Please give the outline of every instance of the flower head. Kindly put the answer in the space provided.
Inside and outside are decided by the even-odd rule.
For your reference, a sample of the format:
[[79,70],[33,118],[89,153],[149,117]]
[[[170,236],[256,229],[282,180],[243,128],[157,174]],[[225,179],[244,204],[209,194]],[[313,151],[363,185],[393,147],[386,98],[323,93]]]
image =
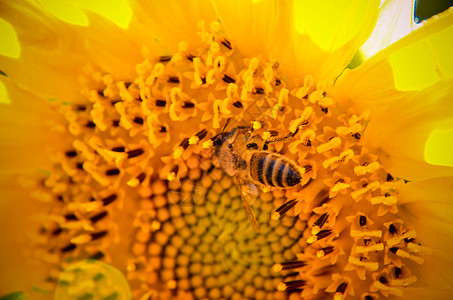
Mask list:
[[[22,288],[41,277],[46,283],[38,288],[59,298],[186,299],[250,298],[263,299],[379,299],[383,297],[409,297],[415,293],[440,297],[451,290],[450,221],[453,171],[446,155],[429,156],[424,142],[451,135],[451,60],[448,56],[452,19],[450,10],[401,39],[384,20],[392,13],[403,23],[405,14],[394,14],[395,7],[408,8],[401,2],[389,1],[380,7],[378,1],[344,1],[336,4],[304,0],[291,4],[267,1],[148,3],[131,1],[132,17],[129,24],[114,24],[85,8],[80,23],[63,21],[48,13],[58,6],[31,4],[3,4],[2,15],[19,34],[21,59],[1,57],[2,80],[12,100],[1,108],[7,135],[2,136],[5,192],[9,211],[8,224],[18,225],[18,214],[32,216],[37,226],[22,224],[13,232],[30,235],[24,241],[15,241],[11,233],[4,258],[28,257],[31,265],[11,260],[10,269],[40,267],[21,283],[5,282],[5,291]],[[368,39],[363,51],[373,56],[357,68],[344,70],[358,49]],[[11,254],[12,245],[21,245],[28,253]],[[373,41],[382,51],[368,50]],[[414,65],[424,76],[413,74]],[[391,28],[382,36],[381,28]]]

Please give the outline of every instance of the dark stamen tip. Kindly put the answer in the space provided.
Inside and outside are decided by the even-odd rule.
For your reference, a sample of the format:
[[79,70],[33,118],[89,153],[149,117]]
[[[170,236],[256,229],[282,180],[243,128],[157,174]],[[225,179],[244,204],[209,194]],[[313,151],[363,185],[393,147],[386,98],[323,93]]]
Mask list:
[[227,83],[235,83],[236,81],[235,79],[231,77],[226,74],[224,74],[224,76],[222,78],[223,81]]
[[171,60],[172,58],[172,56],[170,55],[166,55],[164,56],[160,56],[159,58],[159,62],[167,62]]
[[111,149],[112,151],[117,152],[125,152],[125,147],[121,146],[117,147],[115,147]]
[[112,168],[114,169],[110,169],[105,172],[106,175],[108,176],[112,176],[120,174],[120,170],[116,168]]
[[341,283],[338,287],[337,286],[336,292],[338,292],[342,294],[344,294],[345,291],[348,285],[348,283],[346,282]]
[[89,121],[84,125],[88,128],[95,128],[96,126],[96,125],[93,121]]
[[161,100],[157,99],[156,101],[155,99],[155,105],[161,107],[167,106],[166,105],[166,100]]
[[181,147],[185,150],[188,148],[189,144],[189,138],[186,138],[182,140],[179,145]]
[[73,150],[72,150],[65,152],[65,154],[66,156],[71,158],[76,156],[77,154],[77,152]]
[[128,158],[133,158],[138,156],[144,153],[144,150],[139,148],[139,149],[132,150],[127,152]]
[[361,215],[359,218],[359,222],[360,226],[365,226],[367,222],[367,220],[365,216]]
[[195,104],[191,102],[185,101],[187,102],[183,102],[182,107],[183,108],[194,108]]
[[99,221],[109,214],[105,211],[103,211],[91,217],[90,220],[93,223],[95,223]]
[[101,232],[92,233],[90,234],[92,238],[92,240],[96,240],[101,238],[107,235],[108,233],[108,231],[99,231]]
[[390,224],[388,231],[389,229],[389,231],[392,235],[396,233],[397,233],[397,229],[396,228],[394,225],[395,224]]
[[180,82],[179,77],[175,76],[169,76],[168,80],[166,80],[170,83],[178,83]]
[[234,106],[237,108],[243,108],[243,106],[241,102],[239,101],[237,101],[233,103],[233,107]]
[[115,194],[113,194],[103,199],[102,200],[104,206],[106,206],[110,204],[117,199],[117,195]]
[[144,119],[140,117],[135,117],[133,121],[137,124],[142,125],[143,125],[144,121]]

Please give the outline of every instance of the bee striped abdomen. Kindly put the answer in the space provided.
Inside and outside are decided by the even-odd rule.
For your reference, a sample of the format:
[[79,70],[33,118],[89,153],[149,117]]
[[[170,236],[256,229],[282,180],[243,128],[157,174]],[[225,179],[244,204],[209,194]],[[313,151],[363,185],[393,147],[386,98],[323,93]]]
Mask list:
[[250,174],[253,180],[265,185],[283,188],[291,187],[297,184],[301,181],[301,176],[296,165],[291,161],[280,155],[275,153],[261,152],[257,152],[252,155],[250,162]]

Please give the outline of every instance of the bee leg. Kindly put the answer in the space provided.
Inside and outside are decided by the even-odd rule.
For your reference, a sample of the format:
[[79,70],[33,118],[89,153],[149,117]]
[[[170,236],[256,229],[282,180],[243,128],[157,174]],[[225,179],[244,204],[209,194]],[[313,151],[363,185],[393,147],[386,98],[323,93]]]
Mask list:
[[246,132],[245,137],[246,135],[246,140],[250,133],[250,127],[244,126],[239,126],[235,128],[228,134],[227,140],[228,139],[229,139],[236,136],[238,133],[242,132]]
[[237,185],[242,199],[242,203],[244,208],[246,212],[246,214],[252,227],[256,233],[260,233],[259,232],[258,226],[251,207],[250,203],[254,201],[253,197],[255,196],[252,190],[252,194],[249,194],[250,190],[244,189],[244,183],[241,179],[236,176],[235,179]]
[[263,150],[267,150],[269,144],[279,142],[285,142],[291,139],[298,133],[300,126],[298,126],[294,132],[290,132],[288,135],[284,137],[280,137],[276,136],[275,137],[271,137],[265,141],[263,146]]

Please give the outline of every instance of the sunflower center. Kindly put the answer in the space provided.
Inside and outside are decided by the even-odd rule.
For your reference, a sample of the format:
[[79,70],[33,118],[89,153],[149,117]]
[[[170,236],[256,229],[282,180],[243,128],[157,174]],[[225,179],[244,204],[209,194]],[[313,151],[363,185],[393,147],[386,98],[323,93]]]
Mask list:
[[[213,166],[208,158],[200,161],[196,156],[191,156],[188,161],[190,167],[186,177],[180,177],[167,185],[166,181],[155,182],[163,187],[150,200],[154,205],[148,209],[139,211],[136,220],[137,230],[134,248],[141,249],[144,241],[141,237],[149,233],[150,220],[144,216],[155,215],[159,223],[154,227],[156,231],[146,240],[147,255],[151,269],[155,269],[157,276],[145,277],[148,285],[156,285],[159,280],[164,282],[171,291],[183,290],[192,291],[196,298],[240,298],[245,297],[263,299],[267,298],[278,299],[285,298],[285,294],[275,288],[283,279],[283,275],[290,277],[289,271],[283,273],[272,268],[275,262],[294,261],[301,249],[300,238],[305,222],[296,217],[288,216],[284,222],[269,220],[269,216],[275,208],[273,203],[283,203],[285,199],[281,193],[265,193],[255,200],[255,215],[260,228],[259,236],[252,231],[248,220],[243,210],[239,192],[231,177],[223,174],[221,170]],[[144,265],[132,260],[129,268],[136,278],[151,271]],[[194,175],[194,170],[203,169],[202,175]]]
[[[319,297],[376,299],[382,295],[402,295],[402,287],[417,281],[405,262],[420,264],[424,261],[416,254],[424,249],[416,241],[416,232],[411,228],[406,228],[397,215],[397,189],[404,181],[395,179],[382,168],[376,156],[368,152],[361,143],[368,119],[368,112],[340,111],[329,92],[331,87],[308,76],[292,85],[278,70],[278,63],[270,57],[244,57],[226,37],[219,23],[212,23],[208,29],[200,22],[201,47],[181,42],[174,54],[155,57],[145,52],[145,60],[136,67],[137,77],[126,81],[114,79],[111,75],[92,71],[82,95],[89,99],[81,104],[58,106],[66,120],[66,127],[54,127],[70,134],[68,148],[55,155],[55,168],[44,182],[44,189],[36,193],[37,198],[52,203],[51,217],[43,226],[41,241],[49,253],[44,257],[54,264],[84,258],[106,259],[125,268],[135,297],[158,294],[168,297],[188,293],[197,298],[279,298],[291,294],[308,298]],[[279,189],[268,183],[283,181],[269,164],[251,172],[264,172],[269,178],[262,182],[251,182],[258,186],[258,198],[251,207],[261,233],[254,234],[241,204],[241,196],[235,181],[220,168],[214,136],[234,131],[239,126],[247,129],[251,137],[269,146],[260,150],[256,142],[247,151],[261,152],[262,156],[274,153],[282,160],[294,161],[301,170],[300,179],[293,188]],[[253,168],[244,155],[242,165]],[[124,249],[130,249],[132,257],[124,257]]]

